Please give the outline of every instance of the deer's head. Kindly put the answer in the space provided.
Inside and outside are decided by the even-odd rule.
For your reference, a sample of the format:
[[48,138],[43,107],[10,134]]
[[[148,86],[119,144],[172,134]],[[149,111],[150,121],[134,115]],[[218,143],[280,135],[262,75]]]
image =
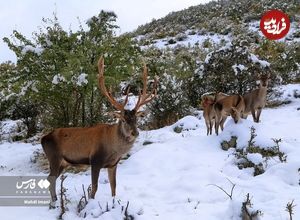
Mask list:
[[260,87],[267,87],[268,86],[268,82],[270,79],[270,73],[266,74],[263,74],[259,75],[258,79],[260,82]]
[[235,107],[231,107],[231,111],[230,114],[236,124],[237,124],[241,117],[241,112]]
[[126,93],[126,97],[123,103],[120,103],[112,96],[110,91],[107,91],[104,80],[104,60],[102,56],[98,62],[99,81],[99,85],[100,89],[104,95],[112,105],[118,112],[113,112],[114,117],[118,118],[120,121],[120,126],[122,134],[128,138],[128,141],[132,141],[137,137],[139,133],[137,129],[137,117],[143,116],[144,112],[138,110],[140,107],[146,104],[155,98],[157,94],[157,89],[158,79],[155,77],[152,90],[149,92],[147,92],[147,79],[148,73],[147,68],[145,63],[144,65],[144,69],[142,77],[143,81],[143,88],[139,95],[138,101],[133,109],[126,109],[126,105],[128,102],[129,91],[130,89],[128,86]]

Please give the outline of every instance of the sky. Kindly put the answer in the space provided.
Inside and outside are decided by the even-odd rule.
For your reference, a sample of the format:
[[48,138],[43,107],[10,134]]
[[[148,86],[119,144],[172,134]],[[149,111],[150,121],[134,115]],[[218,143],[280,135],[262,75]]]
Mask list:
[[150,22],[153,18],[157,19],[163,17],[173,11],[177,11],[192,6],[208,2],[211,0],[83,0],[9,0],[1,3],[0,12],[0,63],[10,60],[16,63],[16,58],[14,54],[3,41],[3,37],[8,37],[12,34],[14,29],[16,29],[27,37],[31,37],[32,33],[38,30],[38,28],[42,23],[42,18],[52,18],[54,10],[56,11],[59,21],[64,28],[66,29],[70,28],[75,31],[78,26],[78,16],[82,22],[97,14],[102,10],[114,11],[118,15],[117,23],[120,27],[120,30],[118,34],[134,30],[140,25]]

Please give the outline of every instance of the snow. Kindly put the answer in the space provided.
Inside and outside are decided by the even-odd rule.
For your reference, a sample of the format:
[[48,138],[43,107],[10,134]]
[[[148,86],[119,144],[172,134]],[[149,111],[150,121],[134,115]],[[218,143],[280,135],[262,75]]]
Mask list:
[[[98,191],[94,200],[90,200],[84,211],[87,219],[99,218],[105,220],[122,219],[122,210],[129,201],[128,212],[139,220],[166,219],[180,220],[185,219],[191,220],[202,219],[210,220],[231,219],[240,219],[241,205],[249,192],[254,211],[260,209],[264,215],[259,218],[263,220],[274,220],[289,219],[288,214],[285,210],[287,203],[293,200],[295,205],[293,219],[300,219],[300,203],[299,184],[300,176],[298,170],[300,166],[300,126],[299,122],[300,112],[300,99],[293,97],[291,104],[269,109],[263,109],[260,123],[254,123],[251,116],[235,124],[232,119],[227,119],[224,130],[219,136],[214,135],[206,136],[206,128],[203,119],[198,119],[192,116],[186,116],[174,124],[157,130],[141,131],[128,159],[121,161],[118,167],[117,178],[117,195],[115,199],[115,208],[112,209],[112,200],[106,171],[102,170],[100,174]],[[252,125],[256,130],[255,144],[263,147],[267,147],[273,144],[272,138],[281,138],[280,148],[287,156],[287,163],[281,163],[276,160],[267,165],[265,173],[254,177],[251,168],[239,170],[235,162],[235,158],[231,149],[224,151],[220,148],[220,143],[234,135],[238,137],[237,142],[238,147],[243,148],[249,139]],[[16,143],[4,143],[0,145],[0,175],[46,175],[46,173],[30,161],[33,151],[42,148],[36,144]],[[90,170],[76,174],[68,173],[64,184],[67,189],[67,196],[70,201],[67,205],[69,209],[63,217],[67,219],[79,219],[75,209],[82,194],[82,183],[87,188],[91,181]],[[31,208],[27,207],[0,207],[0,211],[2,219],[55,219],[59,214],[59,209],[51,210],[46,207]],[[280,87],[283,93],[283,100],[295,91],[300,85],[292,84]],[[255,163],[263,162],[259,154],[248,154],[248,158]],[[216,186],[222,187],[225,191],[230,192],[232,183],[236,184],[233,193],[232,200]],[[177,133],[173,130],[177,126],[183,127],[182,132]],[[107,203],[110,210],[109,212],[105,212]],[[153,143],[144,145],[145,141]]]
[[[225,46],[222,47],[216,51],[217,52],[221,51],[225,51],[231,49],[232,45],[232,43],[230,42],[226,42]],[[214,51],[213,51],[209,53],[208,53],[206,57],[204,62],[207,64],[209,64],[209,62],[213,53],[214,53]]]
[[21,92],[18,94],[22,96],[26,94],[27,90],[31,87],[31,88],[33,91],[37,91],[36,87],[35,89],[34,81],[30,80],[29,81],[28,80],[22,88],[21,87]]
[[[290,29],[286,36],[276,41],[281,42],[287,42],[285,43],[294,42],[299,42],[300,40],[300,38],[293,37],[294,34],[298,31],[299,31],[299,26],[298,22],[291,22],[290,27]],[[248,28],[251,32],[258,33],[260,37],[264,37],[263,33],[260,30],[260,21],[254,21],[249,23]]]
[[23,46],[21,53],[23,55],[24,55],[28,52],[32,52],[38,54],[36,55],[40,55],[43,51],[43,48],[37,47],[37,48],[30,45],[25,45],[27,46]]
[[208,54],[207,55],[204,62],[207,64],[208,64],[211,58],[212,54],[212,52],[211,52]]
[[250,153],[248,154],[247,155],[247,159],[251,161],[252,162],[257,165],[264,162],[262,155],[258,153]]
[[61,74],[57,74],[53,77],[52,84],[57,85],[58,83],[66,81],[64,77],[64,76],[61,75]]
[[277,89],[281,94],[282,92],[281,97],[281,99],[285,101],[288,100],[292,101],[296,101],[297,100],[295,96],[295,94],[300,95],[300,85],[298,84],[290,84],[288,87],[283,85],[284,86],[281,86],[277,87]]
[[[138,100],[138,96],[128,96],[128,101],[125,106],[124,109],[127,110],[133,110],[136,105],[136,104]],[[124,100],[126,96],[124,96],[123,98]]]
[[269,67],[270,65],[270,63],[264,60],[260,60],[256,55],[252,54],[250,54],[250,57],[249,57],[252,62],[260,64],[262,67]]
[[5,120],[1,122],[0,123],[0,141],[7,141],[11,142],[14,138],[14,137],[19,136],[23,137],[26,135],[27,129],[26,131],[26,127],[24,124],[21,120]]
[[76,84],[79,86],[82,86],[88,84],[88,80],[86,78],[88,75],[84,73],[82,73],[78,76]]
[[232,66],[233,69],[235,73],[235,75],[239,74],[241,71],[242,73],[242,71],[247,69],[247,67],[246,67],[242,64],[237,64],[239,65],[236,64]]
[[[181,41],[179,41],[175,39],[176,43],[172,44],[169,44],[168,41],[173,38],[168,37],[154,40],[154,43],[149,45],[144,46],[141,48],[148,48],[154,46],[160,48],[160,49],[168,47],[173,48],[180,45],[181,46],[193,46],[197,44],[201,45],[205,42],[209,42],[213,44],[219,44],[223,41],[228,43],[230,41],[230,37],[228,35],[214,34],[216,33],[210,34],[202,34],[188,35],[189,31],[191,30],[187,30],[184,34],[188,37],[187,38]],[[139,42],[143,37],[144,36],[137,36],[136,38]]]
[[177,127],[179,127],[183,129],[183,131],[195,130],[200,127],[200,123],[199,119],[193,116],[187,116],[183,118],[176,122],[172,127],[173,129]]

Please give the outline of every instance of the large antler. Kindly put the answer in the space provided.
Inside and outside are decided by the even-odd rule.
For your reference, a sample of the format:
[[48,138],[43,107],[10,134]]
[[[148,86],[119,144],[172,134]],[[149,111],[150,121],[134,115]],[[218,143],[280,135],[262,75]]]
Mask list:
[[102,56],[101,56],[98,62],[99,82],[98,80],[100,90],[102,91],[103,95],[105,95],[110,103],[118,110],[123,111],[125,106],[127,103],[128,102],[129,88],[127,90],[126,97],[124,103],[122,104],[116,101],[113,96],[112,96],[110,91],[107,91],[106,86],[105,88],[104,75],[104,60]]
[[151,91],[151,92],[147,94],[147,81],[148,71],[145,62],[144,63],[144,68],[142,78],[143,84],[143,88],[142,93],[139,94],[139,96],[138,100],[134,109],[135,111],[139,111],[138,110],[141,106],[146,104],[156,97],[157,93],[157,88],[158,80],[156,76],[154,79],[153,87]]

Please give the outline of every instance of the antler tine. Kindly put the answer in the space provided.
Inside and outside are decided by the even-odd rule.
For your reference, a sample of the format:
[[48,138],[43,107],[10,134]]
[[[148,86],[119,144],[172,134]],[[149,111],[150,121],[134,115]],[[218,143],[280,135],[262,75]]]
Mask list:
[[145,96],[140,104],[141,105],[139,106],[144,105],[148,103],[152,100],[157,96],[157,89],[158,79],[156,76],[154,79],[153,87],[150,93],[146,96]]
[[147,77],[148,73],[146,64],[144,60],[143,59],[143,64],[144,68],[143,69],[143,73],[142,77],[143,87],[142,92],[140,92],[138,100],[134,109],[137,111],[140,105],[140,104],[142,97],[143,95],[143,97],[146,96],[147,84]]
[[126,93],[126,97],[124,102],[123,105],[123,110],[126,105],[128,101],[129,94],[130,90],[130,86],[128,86]]
[[144,66],[143,73],[143,77],[142,75],[143,81],[143,88],[142,93],[143,91],[143,96],[147,95],[146,94],[147,88],[147,81],[148,71],[145,61],[143,61]]
[[139,94],[138,102],[137,103],[134,109],[137,111],[140,107],[141,106],[146,104],[151,101],[155,96],[156,98],[157,91],[157,87],[158,79],[155,77],[152,91],[148,94],[147,93],[147,79],[148,73],[147,68],[145,62],[142,63],[144,63],[144,67],[142,79],[143,83],[143,88],[142,93]]
[[125,105],[122,105],[115,100],[110,93],[111,92],[108,92],[105,86],[104,77],[104,60],[102,56],[101,56],[98,62],[98,68],[99,78],[98,82],[101,92],[102,90],[103,95],[105,95],[111,104],[118,110],[123,110]]
[[138,100],[134,109],[134,110],[138,111],[139,107],[139,103],[141,102],[141,97],[142,95],[140,91],[139,94]]

